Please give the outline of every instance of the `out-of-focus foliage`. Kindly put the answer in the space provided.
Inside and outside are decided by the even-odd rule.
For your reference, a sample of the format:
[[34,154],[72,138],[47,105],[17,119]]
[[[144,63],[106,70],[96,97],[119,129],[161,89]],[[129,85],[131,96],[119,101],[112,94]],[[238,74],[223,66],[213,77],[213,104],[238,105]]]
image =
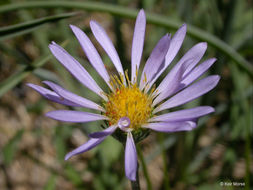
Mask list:
[[[47,6],[26,9],[18,8],[13,11],[5,11],[0,14],[0,147],[0,189],[41,189],[48,190],[59,189],[63,190],[72,189],[130,189],[129,184],[124,175],[124,148],[118,141],[111,137],[93,150],[75,157],[68,161],[64,161],[64,154],[88,140],[87,134],[101,129],[99,121],[86,124],[68,124],[54,121],[43,116],[47,111],[57,109],[64,109],[65,107],[47,101],[24,84],[28,82],[40,84],[42,80],[50,80],[56,82],[74,92],[98,102],[99,98],[94,96],[88,89],[82,86],[53,58],[48,49],[48,44],[52,41],[63,44],[70,54],[77,58],[95,79],[104,90],[105,84],[88,62],[77,41],[69,28],[69,24],[73,24],[83,29],[90,37],[99,51],[106,65],[109,72],[113,73],[114,69],[105,53],[92,37],[89,27],[90,19],[96,20],[104,26],[115,44],[125,69],[129,68],[132,36],[134,24],[135,9],[144,8],[147,12],[159,15],[172,26],[159,24],[160,21],[148,17],[150,23],[147,27],[142,66],[160,37],[166,33],[175,33],[174,27],[184,22],[192,26],[174,63],[191,47],[202,39],[201,35],[207,38],[210,44],[204,58],[217,57],[218,59],[208,74],[218,74],[222,77],[219,85],[210,93],[195,101],[189,103],[184,107],[191,107],[199,105],[210,105],[216,108],[216,113],[200,119],[198,128],[193,131],[168,134],[153,133],[138,146],[141,185],[142,189],[224,189],[220,182],[238,182],[245,183],[245,187],[231,186],[225,188],[238,189],[249,189],[252,184],[253,161],[251,147],[253,121],[252,100],[253,88],[251,71],[253,59],[253,17],[252,8],[253,4],[251,0],[212,0],[208,1],[194,0],[163,1],[159,0],[113,0],[91,2],[88,8],[73,7],[68,9]],[[7,5],[16,6],[21,1],[15,0],[0,1],[0,9]],[[121,16],[114,16],[109,13],[113,5],[123,7],[117,10]],[[12,29],[7,33],[15,32],[15,36],[4,38],[2,31],[6,31]],[[119,12],[125,9],[130,14],[129,18]],[[214,39],[218,40],[227,46],[219,46]],[[227,50],[221,51],[223,47],[228,47],[234,54]],[[99,3],[105,3],[109,7],[104,7]],[[22,1],[31,4],[35,1]],[[79,11],[78,16],[71,13]],[[72,0],[67,3],[78,2]]]

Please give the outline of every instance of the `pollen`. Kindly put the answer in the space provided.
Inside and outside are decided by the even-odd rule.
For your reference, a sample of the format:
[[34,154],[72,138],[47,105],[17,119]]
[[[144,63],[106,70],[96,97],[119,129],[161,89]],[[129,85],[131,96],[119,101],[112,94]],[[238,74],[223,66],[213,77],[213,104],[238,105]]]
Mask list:
[[104,104],[106,112],[105,115],[110,118],[109,123],[110,125],[114,125],[118,122],[120,118],[124,117],[128,117],[129,118],[131,123],[129,127],[133,129],[139,129],[142,124],[146,123],[149,118],[151,117],[152,111],[152,99],[149,95],[145,93],[140,90],[136,83],[134,84],[133,84],[127,79],[128,86],[123,85],[117,77],[111,77],[112,79],[112,83],[114,86],[115,91],[114,91],[108,95],[108,101]]

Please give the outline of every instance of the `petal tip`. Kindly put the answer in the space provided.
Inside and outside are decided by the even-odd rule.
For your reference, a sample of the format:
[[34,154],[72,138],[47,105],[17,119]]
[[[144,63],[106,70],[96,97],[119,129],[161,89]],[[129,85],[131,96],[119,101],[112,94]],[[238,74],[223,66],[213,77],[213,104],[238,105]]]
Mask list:
[[34,84],[30,83],[26,83],[26,86],[33,88]]
[[210,106],[209,107],[209,113],[211,113],[215,112],[215,108],[214,108]]
[[185,34],[187,30],[187,24],[185,23],[183,23],[179,29],[180,30],[184,31]]
[[76,30],[80,30],[81,29],[76,26],[71,24],[69,25],[71,29],[73,32],[74,34]]
[[142,10],[141,8],[139,12],[138,15],[145,16],[145,11],[142,7]]
[[42,81],[43,84],[49,85],[51,82],[49,81]]
[[204,47],[202,48],[207,48],[207,42],[202,42],[200,44]]
[[68,158],[72,158],[71,157],[70,153],[69,153],[65,155],[64,160],[66,161],[70,159]]
[[91,20],[90,22],[90,26],[91,28],[99,25],[95,20]]

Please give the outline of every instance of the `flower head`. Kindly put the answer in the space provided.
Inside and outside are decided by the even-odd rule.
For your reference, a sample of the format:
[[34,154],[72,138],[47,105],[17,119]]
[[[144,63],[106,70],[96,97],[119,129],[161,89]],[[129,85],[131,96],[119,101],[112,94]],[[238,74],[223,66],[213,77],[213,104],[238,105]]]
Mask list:
[[49,112],[45,115],[53,119],[68,122],[88,122],[100,120],[104,120],[108,126],[102,131],[89,134],[90,140],[66,155],[66,160],[75,155],[88,151],[102,142],[107,136],[112,134],[116,131],[124,135],[126,140],[125,157],[125,172],[128,179],[132,180],[136,180],[137,161],[137,155],[134,141],[141,140],[135,137],[142,133],[144,133],[150,129],[161,132],[189,131],[196,127],[198,118],[215,111],[212,107],[204,106],[161,114],[161,111],[180,106],[197,98],[211,90],[216,86],[220,78],[218,75],[209,76],[194,83],[192,83],[207,71],[216,59],[212,58],[205,61],[200,64],[197,64],[203,56],[207,47],[207,43],[199,43],[189,50],[172,69],[162,81],[156,89],[153,85],[158,78],[170,64],[180,49],[186,33],[186,25],[184,24],[175,34],[172,39],[168,33],[160,39],[147,60],[138,82],[139,68],[141,60],[144,42],[146,22],[145,12],[142,9],[138,14],[135,26],[132,44],[131,67],[131,79],[123,69],[118,55],[111,41],[102,27],[94,21],[89,22],[91,29],[96,39],[107,53],[115,67],[119,75],[110,76],[107,71],[96,49],[85,33],[75,26],[70,26],[82,47],[90,63],[104,80],[110,90],[110,93],[105,93],[97,84],[85,69],[70,55],[62,48],[54,42],[49,45],[50,50],[62,65],[78,80],[85,86],[100,96],[102,100],[100,105],[73,93],[52,82],[44,81],[45,84],[51,88],[51,90],[45,88],[34,84],[27,84],[46,98],[55,102],[69,106],[90,108],[102,112],[99,114],[79,111],[59,110]]

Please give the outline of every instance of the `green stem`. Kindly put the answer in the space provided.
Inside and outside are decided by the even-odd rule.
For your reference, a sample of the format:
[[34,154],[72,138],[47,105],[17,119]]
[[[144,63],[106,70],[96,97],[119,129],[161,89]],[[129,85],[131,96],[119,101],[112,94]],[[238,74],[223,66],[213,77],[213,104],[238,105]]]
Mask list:
[[[251,128],[253,125],[253,121],[252,116],[251,118],[253,112],[253,108],[247,105],[246,104],[245,107],[247,106],[248,110],[248,125],[246,131],[246,138],[245,151],[246,169],[245,174],[246,172],[245,179],[245,189],[248,190],[249,190],[251,186],[250,175],[251,156]],[[251,103],[248,105],[252,105],[253,101],[253,98],[251,98],[249,102]]]
[[[114,15],[129,18],[135,18],[137,14],[137,10],[133,10],[125,7],[104,3],[92,2],[84,2],[62,1],[34,1],[32,2],[26,2],[18,3],[7,5],[0,7],[0,13],[3,13],[20,9],[45,8],[71,8],[80,9],[88,11],[94,11],[107,12]],[[232,60],[241,68],[244,70],[253,78],[253,68],[251,64],[246,60],[230,46],[215,36],[200,29],[194,26],[188,25],[188,33],[190,36],[199,40],[208,42],[212,46],[221,52],[226,55]],[[177,30],[182,23],[171,19],[166,17],[160,16],[156,14],[151,14],[147,13],[147,22],[152,24],[166,28],[174,29]]]
[[143,156],[141,149],[139,145],[137,145],[137,150],[138,154],[141,164],[145,179],[146,179],[147,187],[148,190],[152,190],[152,184],[150,179],[149,176],[147,169],[147,168],[144,157]]
[[168,171],[169,171],[168,168],[167,158],[166,147],[165,148],[163,141],[164,143],[164,134],[162,133],[160,133],[158,137],[160,145],[162,149],[162,153],[163,163],[164,164],[163,167],[164,183],[164,189],[166,190],[170,190],[170,185]]
[[140,189],[139,176],[139,171],[138,173],[139,169],[139,164],[137,163],[136,179],[136,181],[131,181],[131,184],[132,190],[142,190]]

